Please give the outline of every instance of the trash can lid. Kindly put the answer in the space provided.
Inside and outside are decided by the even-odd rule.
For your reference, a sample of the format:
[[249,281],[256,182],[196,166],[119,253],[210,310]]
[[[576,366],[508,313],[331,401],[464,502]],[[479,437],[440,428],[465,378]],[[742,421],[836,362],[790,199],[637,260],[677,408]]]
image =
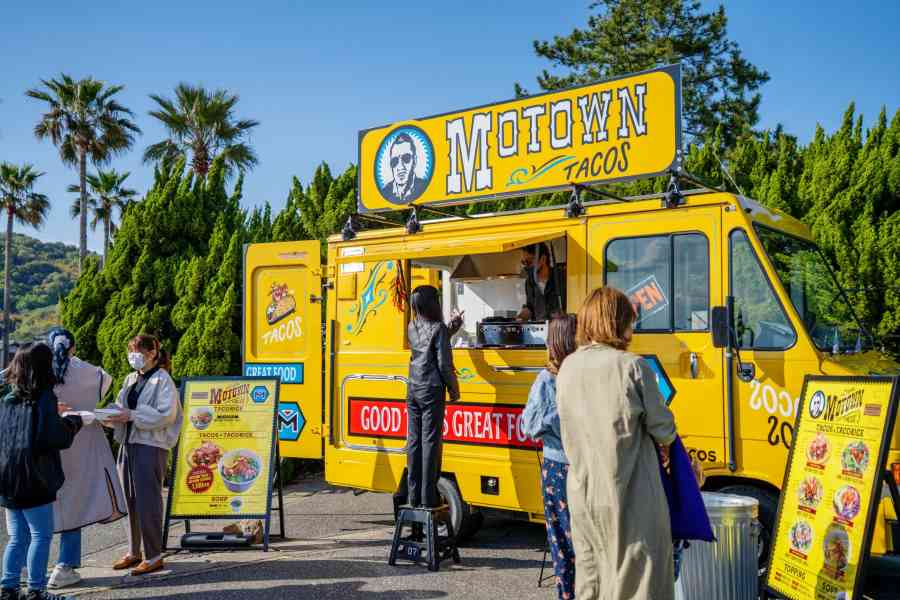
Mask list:
[[757,499],[751,497],[711,492],[702,492],[703,499],[707,512],[710,517],[722,516],[745,517],[754,519],[758,517],[759,503]]

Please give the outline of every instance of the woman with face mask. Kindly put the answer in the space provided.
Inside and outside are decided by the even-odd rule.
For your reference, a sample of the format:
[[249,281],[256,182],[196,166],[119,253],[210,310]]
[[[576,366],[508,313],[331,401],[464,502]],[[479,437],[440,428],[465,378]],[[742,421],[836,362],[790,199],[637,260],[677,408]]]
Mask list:
[[178,442],[181,420],[181,408],[177,389],[169,373],[169,358],[156,337],[148,335],[138,335],[128,343],[128,360],[134,371],[126,379],[116,401],[121,413],[106,420],[104,424],[115,428],[115,437],[120,446],[118,469],[128,505],[129,521],[128,533],[129,553],[113,565],[114,570],[132,569],[131,574],[137,576],[156,572],[163,568],[162,550],[163,508],[162,490],[169,451]]

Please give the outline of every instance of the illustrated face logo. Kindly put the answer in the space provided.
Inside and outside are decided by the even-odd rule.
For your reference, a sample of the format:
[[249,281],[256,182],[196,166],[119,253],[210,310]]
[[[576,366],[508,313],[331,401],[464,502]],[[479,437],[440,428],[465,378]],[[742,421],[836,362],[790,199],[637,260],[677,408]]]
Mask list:
[[827,401],[826,397],[822,391],[816,391],[810,399],[809,408],[809,413],[812,418],[817,419],[824,413],[827,405]]
[[270,290],[271,302],[267,307],[266,312],[266,318],[269,325],[273,325],[293,313],[296,308],[296,300],[286,284],[273,283]]
[[424,193],[430,183],[434,169],[434,151],[430,139],[420,128],[413,126],[401,126],[390,132],[383,140],[376,155],[373,167],[375,180],[382,196],[392,204],[405,205],[410,204]]

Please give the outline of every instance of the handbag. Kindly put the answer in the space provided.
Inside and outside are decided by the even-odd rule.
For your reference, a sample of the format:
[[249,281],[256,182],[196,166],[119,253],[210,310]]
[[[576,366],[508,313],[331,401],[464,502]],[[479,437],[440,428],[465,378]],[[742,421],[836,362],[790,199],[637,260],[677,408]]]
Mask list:
[[716,541],[711,525],[689,456],[680,438],[676,436],[670,447],[668,472],[660,459],[660,472],[662,483],[668,502],[673,540],[699,540],[709,542]]

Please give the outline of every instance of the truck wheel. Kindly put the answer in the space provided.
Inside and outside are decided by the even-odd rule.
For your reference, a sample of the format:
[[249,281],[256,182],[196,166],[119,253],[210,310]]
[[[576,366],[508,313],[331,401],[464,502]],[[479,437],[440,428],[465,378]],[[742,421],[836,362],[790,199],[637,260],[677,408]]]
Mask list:
[[458,541],[463,541],[470,538],[479,528],[483,520],[481,513],[473,512],[468,504],[464,502],[458,487],[452,479],[445,477],[440,477],[437,484],[438,493],[449,506],[452,524]]
[[760,598],[767,598],[771,597],[764,590],[764,585],[771,547],[774,538],[779,498],[777,494],[765,489],[750,485],[734,485],[717,490],[721,493],[750,497],[756,499],[759,503],[758,519],[760,524],[760,535],[758,547],[758,563],[760,582]]

